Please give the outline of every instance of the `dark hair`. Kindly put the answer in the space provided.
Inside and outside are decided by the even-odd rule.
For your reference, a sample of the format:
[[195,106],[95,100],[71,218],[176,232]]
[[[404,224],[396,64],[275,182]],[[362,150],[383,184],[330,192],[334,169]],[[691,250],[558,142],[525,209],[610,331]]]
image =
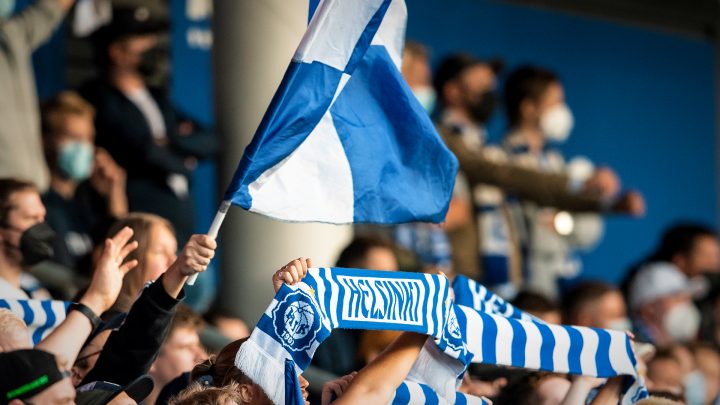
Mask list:
[[384,237],[377,235],[370,234],[357,236],[346,246],[340,254],[336,262],[336,267],[359,268],[365,267],[365,263],[369,251],[374,248],[382,248],[394,251],[394,246],[392,242]]
[[199,331],[203,328],[204,324],[203,319],[188,306],[181,304],[177,306],[176,311],[171,321],[169,330],[169,334],[172,334],[175,329],[183,328],[187,328]]
[[447,83],[457,78],[467,69],[476,65],[487,65],[496,75],[504,68],[504,62],[500,59],[480,59],[468,53],[459,53],[446,56],[437,67],[433,80],[433,85],[438,96],[438,100],[442,103],[445,103],[444,88]]
[[542,313],[559,310],[558,304],[546,296],[539,293],[525,290],[518,293],[512,302],[513,305],[522,310],[534,313]]
[[564,294],[562,299],[563,323],[570,324],[576,324],[578,316],[586,306],[601,299],[605,295],[613,291],[619,291],[613,286],[607,283],[600,281],[587,281],[579,284],[573,287]]
[[10,203],[10,199],[13,194],[24,191],[32,191],[39,192],[37,188],[34,184],[27,181],[10,178],[0,178],[0,225],[7,225],[7,217],[9,213],[14,208]]
[[196,365],[190,373],[190,377],[191,381],[203,381],[215,387],[221,387],[233,381],[239,384],[253,384],[252,380],[235,366],[235,358],[241,346],[248,338],[246,337],[232,342],[223,347],[217,355],[213,356],[201,363]]
[[508,122],[511,126],[518,124],[520,120],[520,109],[522,102],[529,99],[538,103],[551,83],[560,83],[559,77],[551,71],[543,68],[531,66],[523,66],[513,71],[506,80],[504,90],[505,106]]
[[698,238],[701,237],[710,237],[717,238],[716,232],[711,228],[703,224],[688,222],[681,222],[673,225],[666,229],[659,245],[652,257],[652,261],[663,261],[672,262],[673,257],[678,254],[689,255],[693,249]]

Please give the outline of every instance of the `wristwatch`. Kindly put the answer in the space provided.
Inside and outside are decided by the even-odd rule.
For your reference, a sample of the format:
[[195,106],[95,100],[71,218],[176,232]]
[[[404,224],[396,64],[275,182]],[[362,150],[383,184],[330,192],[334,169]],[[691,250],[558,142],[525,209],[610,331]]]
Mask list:
[[101,320],[90,308],[85,305],[81,303],[73,303],[68,307],[67,314],[74,310],[79,312],[86,316],[91,323],[92,327],[92,330],[94,330],[101,324]]

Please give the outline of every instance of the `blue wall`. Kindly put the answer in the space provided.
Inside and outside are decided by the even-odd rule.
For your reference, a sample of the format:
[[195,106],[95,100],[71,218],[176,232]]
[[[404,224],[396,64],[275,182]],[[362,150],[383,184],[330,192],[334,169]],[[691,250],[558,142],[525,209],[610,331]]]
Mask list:
[[[606,236],[598,248],[585,256],[585,277],[617,281],[628,265],[652,249],[664,227],[674,220],[690,217],[716,225],[716,191],[714,120],[714,56],[711,43],[587,17],[533,8],[480,0],[409,0],[408,37],[430,46],[435,63],[445,54],[458,50],[466,50],[485,57],[501,56],[511,69],[523,63],[531,63],[549,67],[560,74],[564,83],[568,102],[576,117],[576,128],[563,150],[567,157],[583,154],[597,163],[610,165],[620,174],[625,187],[637,188],[645,194],[648,207],[647,216],[638,220],[616,218],[607,220]],[[498,115],[490,126],[491,140],[499,140],[504,130],[503,118]]]

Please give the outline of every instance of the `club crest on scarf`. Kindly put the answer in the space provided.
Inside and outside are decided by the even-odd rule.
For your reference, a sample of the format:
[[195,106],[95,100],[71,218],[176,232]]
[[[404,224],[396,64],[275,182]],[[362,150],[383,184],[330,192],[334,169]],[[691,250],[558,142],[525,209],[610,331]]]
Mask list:
[[315,340],[321,324],[317,309],[314,305],[310,296],[302,290],[298,289],[284,297],[273,310],[272,320],[275,332],[286,349],[290,351],[300,351],[309,349]]

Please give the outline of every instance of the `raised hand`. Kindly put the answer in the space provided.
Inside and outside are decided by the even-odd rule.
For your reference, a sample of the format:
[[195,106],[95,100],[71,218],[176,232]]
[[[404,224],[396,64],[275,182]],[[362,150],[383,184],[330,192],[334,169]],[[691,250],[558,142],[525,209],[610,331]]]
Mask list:
[[97,314],[101,314],[110,308],[117,298],[121,289],[124,276],[138,264],[138,260],[131,260],[124,263],[126,257],[138,247],[138,243],[131,240],[134,231],[128,227],[124,227],[111,238],[106,239],[103,252],[96,267],[89,287],[80,302],[86,305]]
[[308,268],[312,267],[311,259],[302,257],[301,257],[290,262],[274,273],[272,278],[272,282],[275,293],[277,293],[281,287],[283,283],[287,283],[289,285],[293,285],[299,282],[307,273]]
[[354,371],[349,374],[334,380],[328,382],[323,386],[321,398],[321,405],[328,405],[336,399],[341,397],[343,393],[346,389],[357,373]]
[[208,235],[197,234],[192,235],[173,265],[177,264],[178,271],[184,276],[189,276],[193,274],[205,271],[213,258],[217,247],[216,241]]

